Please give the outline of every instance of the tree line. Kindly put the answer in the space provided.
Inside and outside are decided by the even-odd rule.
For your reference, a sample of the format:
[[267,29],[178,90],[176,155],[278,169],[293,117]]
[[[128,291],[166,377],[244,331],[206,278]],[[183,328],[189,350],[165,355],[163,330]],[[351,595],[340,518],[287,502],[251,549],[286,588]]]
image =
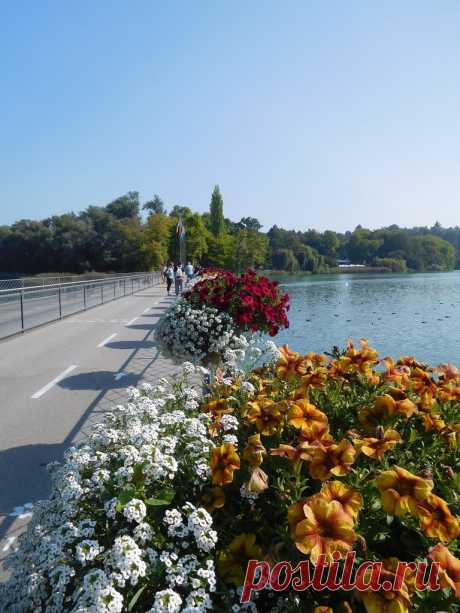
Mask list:
[[200,214],[185,206],[174,206],[168,210],[159,195],[141,205],[138,191],[131,191],[102,207],[92,206],[81,212],[56,215],[40,221],[21,220],[9,226],[0,226],[0,272],[10,274],[108,272],[125,272],[158,269],[168,260],[179,260],[178,222],[183,221],[187,259],[204,266],[217,266],[239,271],[251,267],[290,271],[327,272],[335,270],[339,259],[391,271],[445,271],[460,267],[460,228],[443,228],[438,222],[432,227],[399,228],[396,224],[376,231],[358,227],[353,231],[341,233],[328,230],[322,233],[312,229],[304,231],[285,230],[275,225],[265,233],[256,217],[244,217],[237,222],[225,218],[222,195],[217,185],[213,190],[208,212]]

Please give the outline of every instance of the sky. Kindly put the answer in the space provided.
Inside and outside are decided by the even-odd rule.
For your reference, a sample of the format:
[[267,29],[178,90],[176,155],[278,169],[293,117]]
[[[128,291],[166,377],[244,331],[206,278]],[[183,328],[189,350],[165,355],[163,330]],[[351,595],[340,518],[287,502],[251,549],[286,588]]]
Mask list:
[[137,189],[143,202],[158,192],[169,208],[179,203],[201,212],[208,209],[212,188],[218,183],[223,194],[225,215],[235,221],[248,215],[259,218],[266,232],[273,224],[289,229],[348,230],[359,224],[365,227],[431,225],[437,220],[444,226],[460,225],[460,3],[456,0],[388,0],[384,2],[344,0],[218,0],[130,0],[68,0],[0,0],[0,177],[1,183],[0,226],[22,218],[39,219],[92,205],[104,205],[128,191]]

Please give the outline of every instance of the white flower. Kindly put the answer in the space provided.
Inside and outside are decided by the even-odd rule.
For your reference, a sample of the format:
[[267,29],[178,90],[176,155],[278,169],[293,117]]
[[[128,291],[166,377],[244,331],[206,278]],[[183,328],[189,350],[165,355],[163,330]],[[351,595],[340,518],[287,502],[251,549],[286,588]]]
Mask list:
[[134,498],[126,504],[123,510],[123,514],[130,522],[134,521],[137,523],[141,523],[146,515],[146,506],[142,500],[136,499]]
[[182,604],[182,600],[178,593],[171,589],[168,589],[157,592],[155,596],[155,600],[153,606],[148,613],[178,613],[180,610]]

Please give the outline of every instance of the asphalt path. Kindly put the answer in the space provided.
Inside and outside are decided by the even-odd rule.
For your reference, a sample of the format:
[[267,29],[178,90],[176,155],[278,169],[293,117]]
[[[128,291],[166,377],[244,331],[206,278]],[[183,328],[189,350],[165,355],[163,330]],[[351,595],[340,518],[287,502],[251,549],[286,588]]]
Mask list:
[[[24,329],[30,329],[43,324],[58,320],[60,316],[64,317],[121,297],[140,290],[142,286],[140,280],[126,280],[108,281],[103,283],[99,282],[95,284],[86,284],[86,289],[79,285],[71,286],[61,286],[60,307],[59,304],[59,291],[57,287],[51,288],[40,288],[36,290],[27,289],[23,294],[23,307]],[[21,331],[22,324],[21,319],[21,292],[6,292],[0,294],[0,339],[10,336]]]
[[49,478],[45,467],[51,461],[60,460],[65,449],[85,435],[88,427],[107,409],[126,400],[125,388],[143,381],[153,382],[174,372],[174,365],[160,355],[153,338],[154,329],[159,317],[176,299],[166,296],[165,286],[161,285],[146,289],[134,294],[0,342],[0,562],[15,545],[15,540],[30,516],[28,504],[49,495]]

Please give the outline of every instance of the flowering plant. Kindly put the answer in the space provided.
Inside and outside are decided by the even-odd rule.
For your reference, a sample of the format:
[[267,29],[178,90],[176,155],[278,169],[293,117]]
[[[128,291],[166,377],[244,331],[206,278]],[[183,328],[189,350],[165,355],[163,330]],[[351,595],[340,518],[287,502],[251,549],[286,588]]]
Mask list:
[[164,352],[175,358],[192,360],[194,362],[200,362],[211,356],[215,356],[221,359],[226,349],[239,347],[239,338],[233,321],[229,314],[219,312],[217,309],[203,305],[196,306],[183,299],[179,299],[174,306],[165,313],[158,323],[155,334],[155,338]]
[[[359,348],[350,341],[345,351],[334,350],[330,357],[313,353],[302,355],[283,347],[277,364],[256,369],[228,385],[216,382],[201,408],[213,417],[209,434],[219,433],[229,418],[236,420],[235,440],[229,445],[216,442],[210,458],[211,478],[210,487],[219,488],[219,505],[212,510],[213,525],[218,534],[217,565],[219,580],[233,587],[241,586],[248,560],[289,561],[293,567],[308,559],[312,564],[335,564],[335,575],[341,576],[347,554],[354,551],[357,563],[378,562],[386,579],[394,579],[398,561],[407,562],[407,569],[396,589],[372,589],[369,580],[360,591],[304,589],[300,592],[293,590],[282,593],[277,606],[284,611],[366,611],[370,613],[403,613],[409,610],[428,611],[457,611],[460,591],[460,495],[460,372],[448,364],[434,369],[411,358],[379,360],[377,353],[363,339]],[[440,591],[419,591],[414,561],[427,573],[435,562],[439,563]],[[266,589],[255,593],[257,610],[272,611],[278,594]]]
[[[95,427],[88,441],[68,451],[63,465],[54,468],[52,498],[39,504],[19,550],[11,558],[12,577],[0,590],[1,611],[69,611],[202,612],[207,610],[324,613],[347,612],[388,613],[457,611],[460,594],[460,374],[451,364],[433,368],[409,358],[379,360],[377,353],[363,340],[358,348],[350,342],[343,352],[335,348],[330,356],[315,353],[299,354],[285,347],[275,354],[273,343],[267,345],[271,358],[249,343],[246,351],[227,349],[226,362],[201,400],[187,378],[198,370],[191,364],[185,364],[183,377],[131,391],[128,405],[117,408]],[[360,592],[331,588],[256,592],[250,602],[241,605],[240,599],[248,560],[262,560],[273,565],[284,559],[296,567],[307,560],[320,566],[329,563],[340,578],[346,556],[353,551],[358,564],[367,561],[379,563],[392,589],[373,589],[372,582],[362,577]],[[440,591],[421,591],[412,567],[414,561],[429,571],[438,563]],[[394,575],[399,562],[408,563],[399,584]],[[253,361],[247,370],[241,369],[250,352]]]
[[242,330],[258,331],[267,332],[272,336],[276,335],[280,328],[288,327],[287,311],[289,307],[289,298],[287,293],[282,294],[276,281],[271,281],[265,276],[259,274],[252,270],[248,270],[243,274],[238,276],[231,272],[226,271],[210,274],[200,281],[196,283],[190,291],[185,293],[185,298],[195,305],[208,305],[231,315],[237,326]]

